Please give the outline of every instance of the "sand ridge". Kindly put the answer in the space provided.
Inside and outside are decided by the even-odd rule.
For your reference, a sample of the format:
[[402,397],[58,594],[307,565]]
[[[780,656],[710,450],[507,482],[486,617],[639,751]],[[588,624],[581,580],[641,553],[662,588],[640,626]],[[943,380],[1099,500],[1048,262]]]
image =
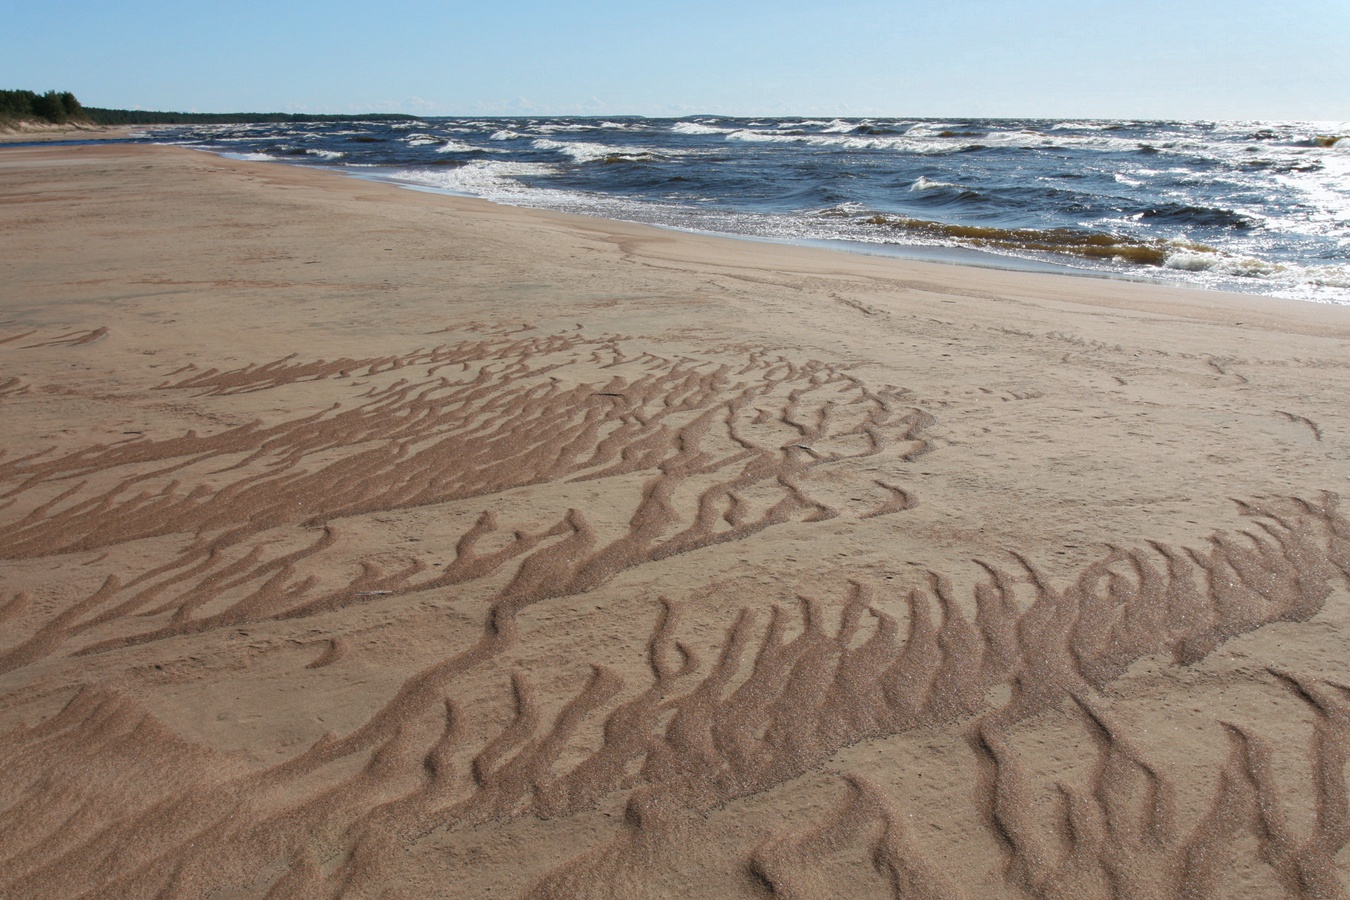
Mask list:
[[961,269],[729,241],[501,208],[164,148],[114,147],[0,152],[7,258],[0,316],[0,407],[12,429],[0,461],[0,884],[4,896],[533,896],[1332,897],[1344,894],[1350,667],[1345,661],[1350,524],[1337,495],[1350,473],[1342,408],[1350,318],[1342,311],[1112,282]]

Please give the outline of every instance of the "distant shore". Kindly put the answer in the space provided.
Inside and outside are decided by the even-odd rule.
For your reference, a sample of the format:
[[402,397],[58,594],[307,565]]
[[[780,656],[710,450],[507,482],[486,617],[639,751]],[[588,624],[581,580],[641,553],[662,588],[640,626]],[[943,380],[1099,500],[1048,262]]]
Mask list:
[[938,264],[688,233],[421,192],[316,171],[135,142],[0,148],[0,415],[0,878],[3,897],[129,896],[698,897],[828,896],[1113,897],[1333,895],[1347,879],[1344,750],[1350,737],[1350,517],[1337,496],[1350,489],[1350,308],[1102,279]]

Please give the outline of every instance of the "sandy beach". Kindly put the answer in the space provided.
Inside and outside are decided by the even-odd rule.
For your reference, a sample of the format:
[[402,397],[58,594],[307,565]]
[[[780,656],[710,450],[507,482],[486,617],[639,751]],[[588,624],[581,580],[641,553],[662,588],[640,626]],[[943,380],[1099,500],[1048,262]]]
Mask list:
[[28,122],[16,122],[0,126],[0,144],[50,142],[59,141],[100,140],[124,138],[146,129],[140,126],[101,126],[71,123],[63,124]]
[[1350,418],[1350,309],[1133,282],[942,265],[705,236],[485,203],[168,147],[91,145],[0,150],[0,897],[823,898],[1341,897],[1350,871],[1350,653]]

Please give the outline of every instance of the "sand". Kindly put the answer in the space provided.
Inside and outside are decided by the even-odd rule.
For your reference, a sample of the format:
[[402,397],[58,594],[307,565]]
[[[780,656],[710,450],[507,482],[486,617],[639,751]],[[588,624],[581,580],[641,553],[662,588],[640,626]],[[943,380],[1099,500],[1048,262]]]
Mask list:
[[24,121],[0,122],[0,145],[11,143],[38,143],[58,141],[106,140],[130,137],[133,133],[147,131],[144,126],[101,126],[78,123],[57,124],[53,123]]
[[230,161],[173,147],[0,148],[0,761],[0,897],[35,897],[1148,897],[1339,897],[1350,870],[1346,763],[1350,748],[1350,514],[1337,500],[1350,486],[1350,310],[1148,284],[948,266],[692,235],[420,193],[291,167]]

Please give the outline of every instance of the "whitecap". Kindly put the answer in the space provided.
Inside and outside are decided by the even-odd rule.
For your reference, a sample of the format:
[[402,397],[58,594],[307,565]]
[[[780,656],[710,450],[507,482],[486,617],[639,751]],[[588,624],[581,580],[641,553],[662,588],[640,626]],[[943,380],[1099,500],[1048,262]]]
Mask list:
[[597,124],[565,123],[545,123],[537,126],[533,129],[536,133],[547,134],[562,132],[564,133],[593,131],[603,127]]
[[442,145],[436,148],[435,152],[440,153],[448,153],[473,152],[479,149],[473,145],[463,141],[451,139],[445,141]]
[[532,148],[562,153],[581,163],[605,160],[643,161],[657,158],[658,154],[654,149],[635,147],[625,147],[585,141],[559,141],[543,138],[532,141]]
[[829,148],[859,151],[864,150],[894,151],[920,155],[946,155],[963,148],[966,144],[955,144],[946,140],[915,140],[907,135],[891,136],[871,136],[848,134],[783,134],[743,129],[727,134],[728,140],[756,143],[792,143]]
[[839,119],[835,119],[828,123],[821,129],[823,133],[848,133],[861,125],[870,124],[866,121],[860,122],[850,122]]
[[925,176],[920,176],[909,188],[910,191],[919,192],[938,189],[949,188],[958,188],[961,186],[956,184],[929,179]]
[[731,133],[732,129],[720,128],[697,122],[682,121],[674,124],[671,129],[672,133],[688,135],[706,135],[727,134]]

